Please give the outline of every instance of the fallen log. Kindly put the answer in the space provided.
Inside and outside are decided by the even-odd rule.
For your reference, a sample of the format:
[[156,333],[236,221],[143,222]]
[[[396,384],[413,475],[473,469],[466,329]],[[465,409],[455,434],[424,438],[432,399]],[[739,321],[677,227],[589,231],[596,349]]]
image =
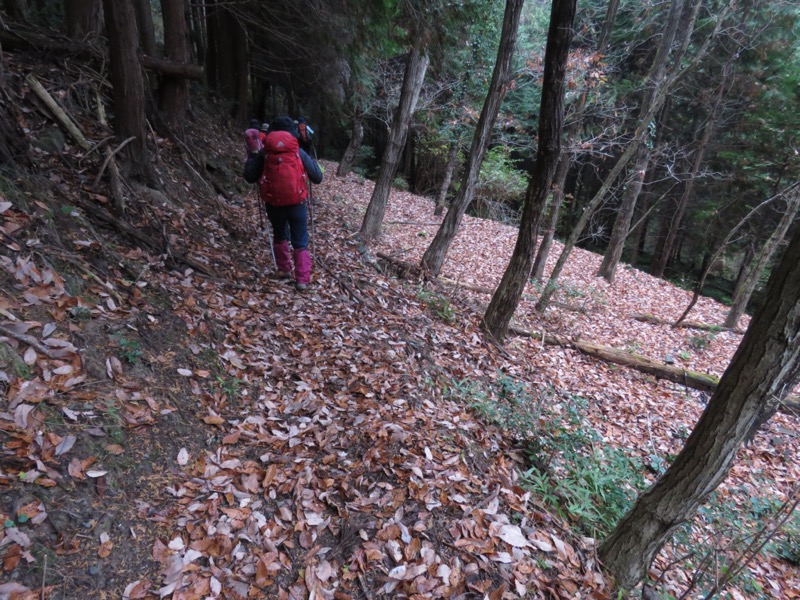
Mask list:
[[393,257],[381,252],[377,252],[376,254],[378,258],[392,265],[399,275],[403,276],[408,273],[415,275],[419,275],[422,274],[422,270],[420,266]]
[[178,63],[165,59],[157,58],[145,55],[140,55],[140,61],[144,68],[171,77],[202,81],[205,76],[204,69],[198,65]]
[[89,150],[91,145],[75,123],[70,117],[58,104],[55,100],[31,72],[26,77],[26,81],[32,90],[44,103],[50,110],[55,118],[67,131],[83,150]]
[[[62,55],[100,59],[105,58],[105,52],[100,46],[75,40],[45,36],[31,31],[7,31],[0,28],[0,43],[5,49],[15,50],[49,51]],[[205,76],[203,68],[197,65],[178,63],[169,60],[144,55],[140,55],[140,62],[144,68],[168,76],[196,80],[203,80]]]
[[743,335],[746,331],[736,328],[730,328],[717,325],[693,322],[682,322],[676,325],[673,321],[662,319],[650,314],[633,314],[629,317],[636,320],[649,323],[669,325],[675,327],[703,330],[713,332],[720,332],[718,331],[730,332]]
[[[512,326],[508,330],[517,335],[542,340],[544,344],[573,348],[596,358],[631,368],[652,375],[657,378],[675,382],[693,389],[710,392],[715,390],[719,380],[716,376],[685,369],[620,349],[600,345],[580,338],[574,340]],[[789,395],[783,399],[779,410],[784,413],[800,417],[800,395]]]

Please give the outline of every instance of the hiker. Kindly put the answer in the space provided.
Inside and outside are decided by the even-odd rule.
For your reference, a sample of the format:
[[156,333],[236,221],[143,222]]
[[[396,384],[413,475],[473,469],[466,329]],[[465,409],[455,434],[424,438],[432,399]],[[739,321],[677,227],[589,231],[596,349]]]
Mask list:
[[[314,184],[322,183],[323,174],[316,160],[300,147],[294,121],[289,117],[282,116],[272,119],[266,139],[263,172],[260,183],[261,197],[265,203],[268,217],[272,226],[277,277],[281,279],[291,279],[292,261],[289,246],[291,240],[294,262],[295,288],[301,291],[306,289],[310,281],[311,271],[311,256],[308,249],[309,242],[307,200],[309,194],[308,179]],[[285,231],[288,222],[289,236]]]
[[245,132],[245,149],[248,154],[257,153],[262,151],[264,146],[264,137],[259,130],[259,123],[257,119],[251,119],[248,128]]
[[307,124],[306,119],[302,116],[300,116],[297,121],[297,127],[299,138],[301,148],[311,155],[316,153],[313,150],[313,140],[314,130]]
[[261,125],[260,133],[260,137],[262,141],[262,147],[264,143],[265,145],[266,140],[266,136],[269,131],[269,123],[266,122]]

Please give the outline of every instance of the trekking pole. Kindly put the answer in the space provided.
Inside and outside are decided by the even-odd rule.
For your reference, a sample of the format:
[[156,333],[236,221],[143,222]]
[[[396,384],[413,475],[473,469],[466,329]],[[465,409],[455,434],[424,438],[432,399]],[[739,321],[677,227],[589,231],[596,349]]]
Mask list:
[[[260,231],[267,236],[274,267],[277,272],[277,263],[274,248],[274,243],[271,228],[267,228],[265,225],[265,208],[257,191],[256,192],[255,197],[258,207]],[[256,191],[258,188],[256,185]]]
[[315,241],[314,213],[313,205],[314,203],[313,194],[313,186],[309,181],[309,199],[308,206],[309,214],[311,225],[311,237],[310,241],[311,251],[312,257],[316,258],[315,253],[315,249],[314,245]]

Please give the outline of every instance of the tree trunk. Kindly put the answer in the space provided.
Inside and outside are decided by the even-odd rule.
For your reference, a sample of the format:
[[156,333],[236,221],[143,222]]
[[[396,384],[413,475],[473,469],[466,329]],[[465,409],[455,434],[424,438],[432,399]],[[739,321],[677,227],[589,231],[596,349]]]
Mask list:
[[337,177],[345,177],[352,169],[358,157],[363,140],[364,135],[363,120],[361,113],[357,113],[353,118],[352,125],[351,136],[347,147],[339,164],[337,171]]
[[204,61],[206,56],[207,41],[206,28],[206,7],[205,3],[195,3],[190,5],[190,33],[193,61],[200,63]]
[[788,231],[797,214],[800,207],[800,188],[793,190],[792,196],[788,199],[786,208],[777,227],[766,241],[754,259],[745,267],[746,271],[740,285],[737,285],[731,307],[724,322],[724,327],[736,328],[758,283],[761,275]]
[[460,187],[450,206],[444,219],[434,238],[422,257],[422,266],[435,276],[439,274],[448,251],[457,232],[466,209],[472,201],[479,178],[481,166],[491,138],[491,134],[498,112],[506,93],[516,44],[518,24],[524,0],[506,0],[504,17],[494,70],[488,93],[473,137]]
[[449,151],[443,179],[437,198],[434,211],[434,216],[439,216],[443,213],[446,203],[447,193],[450,187],[458,156],[460,147],[460,141],[456,140],[451,143]]
[[103,13],[103,6],[101,0],[64,0],[64,23],[67,34],[71,37],[77,39],[83,39],[87,37],[96,37],[102,33],[104,20]]
[[554,178],[553,186],[548,218],[532,269],[532,277],[538,281],[542,280],[548,255],[554,238],[562,204],[565,196],[564,188],[571,161],[571,154],[562,151]]
[[[645,145],[641,145],[637,150],[629,180],[623,197],[623,201],[614,223],[612,234],[601,265],[596,275],[605,278],[609,283],[613,283],[617,266],[621,258],[627,236],[650,158],[650,149]],[[665,77],[668,61],[683,12],[684,0],[672,0],[667,17],[667,21],[654,59],[647,76],[646,89],[639,112],[640,123],[643,116],[650,112],[651,105],[664,103],[665,99],[658,96],[666,96],[666,90],[661,89]],[[691,28],[684,32],[684,37],[690,37]]]
[[373,239],[379,234],[396,170],[408,131],[429,63],[429,58],[424,44],[421,42],[410,51],[404,75],[404,79],[398,106],[394,114],[392,126],[387,147],[385,151],[373,193],[361,226],[360,235],[365,240]]
[[[571,149],[577,147],[583,127],[584,115],[588,98],[588,92],[584,91],[581,95],[571,119],[573,123],[567,129],[566,136],[567,140],[567,148],[562,150],[553,185],[552,197],[548,219],[535,259],[532,272],[532,277],[538,280],[542,280],[546,264],[558,224],[565,194],[564,189],[571,164],[576,161],[577,151],[574,156]],[[596,53],[601,56],[605,53],[616,16],[619,0],[610,0],[599,37]],[[586,74],[587,81],[590,76]]]
[[148,56],[153,57],[157,56],[154,24],[150,0],[131,0],[134,8],[136,24],[138,27],[138,31],[140,47],[141,52]]
[[[187,0],[161,0],[161,6],[164,25],[164,42],[166,58],[176,63],[190,63],[189,50]],[[164,77],[161,93],[161,109],[168,125],[172,128],[179,128],[184,120],[189,100],[188,82],[183,77]]]
[[[603,182],[600,188],[585,208],[567,240],[548,281],[536,306],[537,312],[544,312],[556,288],[556,284],[570,254],[583,230],[594,212],[603,200],[615,181],[638,151],[649,132],[650,123],[666,101],[670,87],[677,80],[677,74],[673,74],[669,81],[663,82],[663,72],[655,68],[661,64],[661,55],[669,50],[663,40],[668,37],[674,38],[674,29],[681,13],[680,7],[684,0],[673,0],[669,8],[668,26],[662,36],[662,40],[648,80],[659,84],[649,87],[642,102],[637,127],[628,146]],[[692,27],[687,27],[684,33],[684,41],[689,39]],[[711,36],[717,35],[716,28]],[[695,2],[695,6],[699,6],[699,2]],[[662,66],[666,66],[665,61]]]
[[242,124],[247,122],[249,114],[249,87],[250,57],[247,31],[233,14],[229,12],[229,29],[228,34],[233,43],[232,62],[230,66],[234,74],[234,104],[231,115],[235,122]]
[[656,253],[651,271],[652,276],[662,278],[667,265],[668,259],[672,252],[682,220],[689,202],[693,195],[695,181],[699,173],[704,160],[704,156],[719,116],[719,111],[732,70],[732,65],[730,61],[723,69],[723,78],[718,87],[717,92],[700,140],[697,146],[690,171],[677,206],[670,216],[662,243],[660,245],[660,251]]
[[482,320],[482,327],[497,343],[502,343],[507,333],[509,324],[518,305],[532,268],[539,217],[548,195],[559,158],[564,114],[563,100],[565,75],[570,43],[572,39],[577,0],[553,0],[546,47],[538,132],[537,158],[526,194],[518,238],[510,262]]
[[121,151],[126,155],[131,174],[135,176],[144,176],[149,179],[151,174],[146,146],[145,93],[144,81],[138,55],[138,40],[135,17],[131,3],[112,0],[104,0],[106,30],[109,43],[110,65],[110,77],[113,88],[114,108],[114,129],[118,138],[123,139],[130,137],[135,139]]
[[644,577],[655,555],[679,525],[693,516],[697,509],[725,478],[740,446],[753,432],[762,415],[771,411],[796,383],[800,372],[800,230],[798,230],[767,285],[765,304],[757,313],[698,423],[675,461],[658,481],[642,495],[599,547],[600,559],[615,575],[620,586],[629,589]]
[[637,151],[632,170],[624,192],[622,202],[615,220],[608,246],[596,276],[605,278],[609,283],[613,283],[617,267],[621,258],[638,198],[641,192],[645,175],[647,171],[651,153],[645,145],[640,145]]

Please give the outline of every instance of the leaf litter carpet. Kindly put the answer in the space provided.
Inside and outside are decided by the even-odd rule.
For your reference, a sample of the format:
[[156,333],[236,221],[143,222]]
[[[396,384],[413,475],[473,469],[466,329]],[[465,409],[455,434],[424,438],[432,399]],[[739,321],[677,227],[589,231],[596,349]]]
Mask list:
[[[167,482],[159,492],[139,495],[134,503],[139,519],[160,525],[162,534],[147,551],[158,574],[129,579],[121,586],[123,598],[516,598],[606,598],[611,592],[594,555],[595,540],[575,534],[519,484],[522,455],[500,429],[479,420],[460,397],[446,392],[457,381],[492,382],[503,374],[556,395],[579,395],[588,401],[590,420],[603,439],[645,459],[675,454],[704,407],[701,394],[527,338],[510,338],[502,351],[486,343],[477,326],[489,296],[460,287],[444,287],[456,316],[452,324],[436,315],[416,292],[421,284],[378,272],[370,262],[377,251],[416,264],[436,230],[430,200],[394,190],[381,239],[367,249],[354,240],[373,186],[353,175],[337,179],[334,164],[325,162],[326,182],[317,188],[314,283],[304,295],[270,277],[272,260],[250,197],[232,211],[249,238],[232,253],[217,222],[205,217],[206,242],[193,249],[226,277],[224,281],[173,271],[152,271],[147,283],[168,293],[188,330],[187,353],[169,367],[186,383],[198,427],[209,431],[205,447],[181,447],[171,464],[159,465]],[[696,332],[632,321],[629,314],[647,312],[669,320],[681,313],[690,294],[633,269],[622,268],[613,287],[594,277],[600,257],[576,249],[563,275],[558,301],[582,307],[582,312],[555,306],[540,317],[533,312],[537,291],[530,285],[515,321],[526,328],[564,336],[578,336],[656,358],[677,355],[686,367],[720,375],[741,337],[724,332],[695,341]],[[723,490],[744,488],[758,494],[767,481],[777,499],[788,498],[797,480],[795,420],[779,414],[740,456]],[[466,216],[442,274],[463,284],[493,287],[498,283],[514,243],[514,228]],[[775,559],[757,557],[752,568],[772,597],[796,597],[800,582],[796,568]],[[51,360],[64,394],[77,385],[73,346],[55,341]],[[212,352],[223,364],[229,394],[211,387],[203,358]],[[721,323],[725,307],[702,298],[689,318],[710,323]],[[99,539],[98,555],[114,557],[112,548],[143,542],[118,531]],[[72,478],[103,477],[89,458],[70,462]],[[0,415],[19,430],[28,427],[32,408]],[[121,392],[154,414],[172,409],[132,392]],[[26,549],[25,535],[14,529],[0,543]],[[672,572],[666,583],[678,591],[690,575]],[[108,374],[122,376],[122,363],[108,359]],[[104,311],[125,310],[111,302]],[[23,394],[16,407],[30,405]]]

